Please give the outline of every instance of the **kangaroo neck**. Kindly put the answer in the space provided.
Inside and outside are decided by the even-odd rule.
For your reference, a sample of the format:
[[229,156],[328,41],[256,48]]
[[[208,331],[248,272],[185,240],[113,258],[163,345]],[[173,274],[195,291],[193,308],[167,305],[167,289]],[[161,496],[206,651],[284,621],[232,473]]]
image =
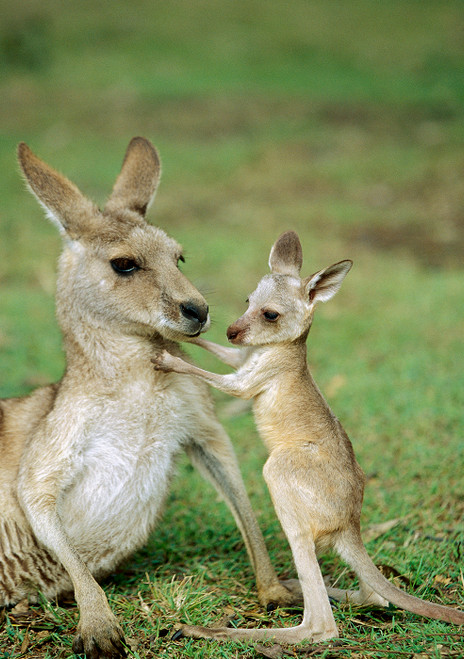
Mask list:
[[81,320],[77,326],[63,328],[63,335],[67,366],[66,373],[68,377],[75,373],[86,373],[88,379],[106,381],[111,387],[117,378],[124,378],[138,379],[146,374],[152,375],[153,371],[150,360],[156,350],[165,348],[174,353],[179,350],[178,345],[164,339],[158,334],[142,336],[128,334],[120,329],[116,331],[96,326]]
[[269,344],[253,347],[252,354],[253,358],[259,358],[259,360],[266,363],[266,367],[276,376],[286,372],[296,370],[296,371],[307,370],[306,345],[304,341],[296,340],[296,341],[274,344]]

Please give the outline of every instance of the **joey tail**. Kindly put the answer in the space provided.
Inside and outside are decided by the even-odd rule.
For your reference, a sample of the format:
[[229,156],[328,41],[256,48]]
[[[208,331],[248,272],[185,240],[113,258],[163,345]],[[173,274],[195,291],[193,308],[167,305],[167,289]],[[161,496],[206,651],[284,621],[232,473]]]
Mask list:
[[360,535],[350,532],[342,535],[336,542],[336,547],[340,555],[357,574],[365,582],[379,595],[401,609],[426,617],[460,625],[464,624],[464,611],[450,607],[433,603],[413,596],[399,589],[384,577],[372,561],[365,548]]

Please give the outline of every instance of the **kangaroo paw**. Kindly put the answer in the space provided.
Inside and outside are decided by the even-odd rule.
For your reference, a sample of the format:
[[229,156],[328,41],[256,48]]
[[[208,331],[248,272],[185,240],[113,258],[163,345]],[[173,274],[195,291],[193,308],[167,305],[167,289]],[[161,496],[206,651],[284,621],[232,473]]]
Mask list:
[[77,634],[74,639],[72,647],[74,654],[85,654],[87,659],[120,659],[127,656],[124,646],[124,638],[123,633],[116,620],[106,619],[94,620],[90,625],[83,625],[79,624]]

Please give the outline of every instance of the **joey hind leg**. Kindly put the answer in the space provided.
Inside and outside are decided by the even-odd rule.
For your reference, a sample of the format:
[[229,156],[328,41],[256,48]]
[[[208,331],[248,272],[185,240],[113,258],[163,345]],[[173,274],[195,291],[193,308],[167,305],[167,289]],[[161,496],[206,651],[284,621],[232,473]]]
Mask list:
[[272,453],[266,462],[263,472],[278,518],[288,540],[292,554],[303,596],[304,608],[303,621],[298,628],[300,634],[305,633],[304,638],[310,638],[315,642],[338,637],[338,632],[323,578],[317,558],[315,540],[311,526],[311,522],[316,522],[315,526],[317,529],[317,520],[311,520],[311,509],[306,505],[305,496],[292,484],[288,483],[288,467],[282,458],[273,459]]
[[273,640],[286,644],[295,644],[305,640],[316,642],[338,637],[338,632],[330,605],[317,559],[315,545],[309,526],[302,526],[295,510],[296,501],[289,490],[279,477],[275,482],[267,469],[266,479],[280,521],[289,541],[303,593],[304,603],[304,611],[302,623],[294,627],[249,629],[237,628],[208,628],[196,626],[183,625],[176,634],[177,639],[180,635],[196,638],[206,638],[256,641]]
[[264,607],[287,606],[301,602],[301,593],[293,592],[279,582],[269,557],[262,534],[250,504],[230,440],[221,425],[218,423],[204,429],[204,434],[201,442],[192,441],[186,448],[187,453],[193,463],[204,477],[208,479],[226,502],[234,517],[244,540],[256,578],[259,601]]
[[218,640],[269,641],[273,640],[283,644],[297,644],[304,640],[319,642],[339,637],[338,632],[324,585],[316,555],[315,547],[311,537],[303,536],[289,532],[288,536],[303,592],[304,602],[304,613],[302,622],[295,627],[250,629],[222,627],[218,628],[208,628],[199,626],[183,625],[178,631],[175,637],[184,636],[198,638],[209,638]]
[[272,640],[284,644],[297,644],[304,640],[319,642],[339,637],[338,632],[326,591],[316,555],[315,546],[310,535],[302,535],[287,528],[287,535],[293,554],[294,559],[303,593],[304,603],[303,621],[295,627],[250,629],[221,627],[217,628],[209,628],[198,626],[182,625],[176,634],[176,638],[183,636],[198,638],[209,638],[217,640],[268,641]]

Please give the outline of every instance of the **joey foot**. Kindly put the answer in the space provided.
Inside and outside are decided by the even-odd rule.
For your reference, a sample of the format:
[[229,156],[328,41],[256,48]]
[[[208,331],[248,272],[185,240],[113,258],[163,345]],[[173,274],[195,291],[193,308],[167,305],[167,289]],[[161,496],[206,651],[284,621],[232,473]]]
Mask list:
[[313,630],[310,625],[301,624],[295,627],[285,628],[264,628],[254,629],[250,628],[246,629],[236,628],[210,628],[199,626],[183,625],[179,627],[172,637],[172,640],[176,641],[183,637],[188,637],[198,639],[204,639],[250,641],[275,641],[279,643],[290,645],[297,644],[305,640],[309,640],[315,643],[335,639],[339,636],[337,628],[329,624],[326,629],[317,630]]
[[168,373],[176,370],[175,366],[183,365],[183,360],[179,359],[179,358],[172,355],[165,350],[163,350],[155,355],[151,360],[156,370]]
[[319,632],[315,631],[311,633],[312,642],[315,643],[331,640],[339,638],[339,633],[337,627],[329,627],[324,630]]
[[124,646],[124,635],[115,618],[112,616],[93,620],[88,624],[79,623],[72,647],[74,654],[81,655],[85,655],[87,659],[120,659],[127,656]]
[[187,637],[199,639],[208,638],[221,639],[225,639],[229,638],[226,628],[225,629],[217,628],[212,629],[207,627],[188,625],[181,625],[174,633],[171,638],[171,640],[176,641],[184,637]]

